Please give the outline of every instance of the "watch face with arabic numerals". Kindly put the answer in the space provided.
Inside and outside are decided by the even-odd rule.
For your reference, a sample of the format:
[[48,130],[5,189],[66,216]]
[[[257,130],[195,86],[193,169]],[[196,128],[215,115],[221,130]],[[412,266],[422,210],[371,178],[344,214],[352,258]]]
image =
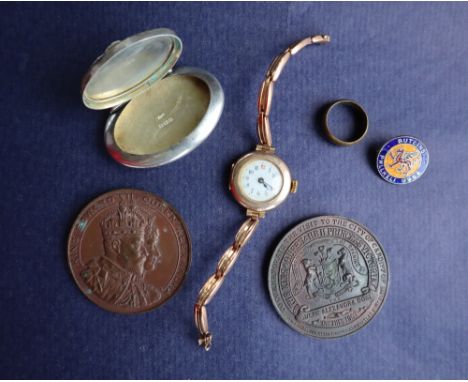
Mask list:
[[283,183],[283,176],[277,166],[268,160],[262,159],[252,159],[243,166],[240,171],[240,176],[239,191],[244,196],[254,201],[262,202],[273,199],[281,190]]
[[285,199],[289,192],[291,187],[291,178],[289,170],[285,163],[276,155],[269,153],[255,151],[244,156],[237,161],[233,167],[231,175],[230,189],[237,201],[246,208],[262,211],[268,210],[273,208],[280,204]]

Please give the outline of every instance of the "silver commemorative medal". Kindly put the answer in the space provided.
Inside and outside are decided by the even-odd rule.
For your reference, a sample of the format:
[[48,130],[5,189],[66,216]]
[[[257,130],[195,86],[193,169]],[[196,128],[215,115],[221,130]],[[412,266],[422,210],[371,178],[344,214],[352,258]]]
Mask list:
[[276,248],[270,263],[268,278],[269,290],[274,306],[283,320],[291,327],[302,334],[319,338],[335,338],[351,334],[364,327],[380,310],[387,294],[389,277],[387,261],[383,248],[376,238],[367,228],[356,222],[340,216],[321,216],[304,221],[287,233]]

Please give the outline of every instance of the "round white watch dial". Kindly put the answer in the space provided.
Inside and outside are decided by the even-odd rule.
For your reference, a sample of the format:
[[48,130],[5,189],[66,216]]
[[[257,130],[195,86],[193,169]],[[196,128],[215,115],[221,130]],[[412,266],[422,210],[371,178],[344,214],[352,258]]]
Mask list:
[[238,188],[241,193],[246,197],[254,201],[263,202],[275,198],[280,192],[283,185],[283,178],[282,174],[277,166],[269,161],[260,159],[256,159],[248,162],[243,166],[240,172]]

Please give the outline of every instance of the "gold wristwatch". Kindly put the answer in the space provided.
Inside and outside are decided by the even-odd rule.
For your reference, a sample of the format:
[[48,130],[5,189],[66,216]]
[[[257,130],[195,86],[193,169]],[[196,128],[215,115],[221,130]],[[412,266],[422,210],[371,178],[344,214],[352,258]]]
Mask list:
[[194,308],[195,324],[200,332],[199,345],[209,351],[212,341],[212,336],[209,331],[206,307],[219,289],[238,257],[242,248],[250,238],[258,225],[260,218],[264,217],[266,212],[278,206],[287,198],[288,194],[296,192],[298,183],[296,180],[292,180],[290,172],[285,162],[276,155],[272,142],[269,117],[272,102],[273,88],[288,60],[306,46],[313,44],[325,44],[331,41],[328,35],[316,35],[304,39],[292,45],[274,59],[269,68],[261,87],[258,99],[258,112],[257,131],[260,141],[255,150],[241,157],[237,162],[232,165],[229,188],[237,202],[246,208],[248,218],[242,225],[235,238],[234,242],[225,252],[219,261],[215,272],[206,282],[200,291]]

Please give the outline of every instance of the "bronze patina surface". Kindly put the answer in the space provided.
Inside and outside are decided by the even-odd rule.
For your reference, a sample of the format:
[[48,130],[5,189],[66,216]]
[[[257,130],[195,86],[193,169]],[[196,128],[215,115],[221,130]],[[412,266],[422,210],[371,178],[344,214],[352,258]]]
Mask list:
[[277,311],[287,324],[302,334],[320,338],[335,338],[350,334],[364,327],[380,310],[387,294],[389,276],[386,258],[382,247],[374,235],[368,229],[356,222],[340,216],[321,216],[304,221],[287,233],[276,248],[270,264],[268,281],[271,298]]
[[83,209],[74,223],[68,239],[68,262],[73,276],[80,290],[93,302],[102,308],[116,313],[135,313],[148,311],[159,306],[172,297],[181,285],[189,268],[191,259],[191,244],[187,227],[178,213],[166,202],[159,197],[144,191],[128,189],[120,189],[99,196]]

